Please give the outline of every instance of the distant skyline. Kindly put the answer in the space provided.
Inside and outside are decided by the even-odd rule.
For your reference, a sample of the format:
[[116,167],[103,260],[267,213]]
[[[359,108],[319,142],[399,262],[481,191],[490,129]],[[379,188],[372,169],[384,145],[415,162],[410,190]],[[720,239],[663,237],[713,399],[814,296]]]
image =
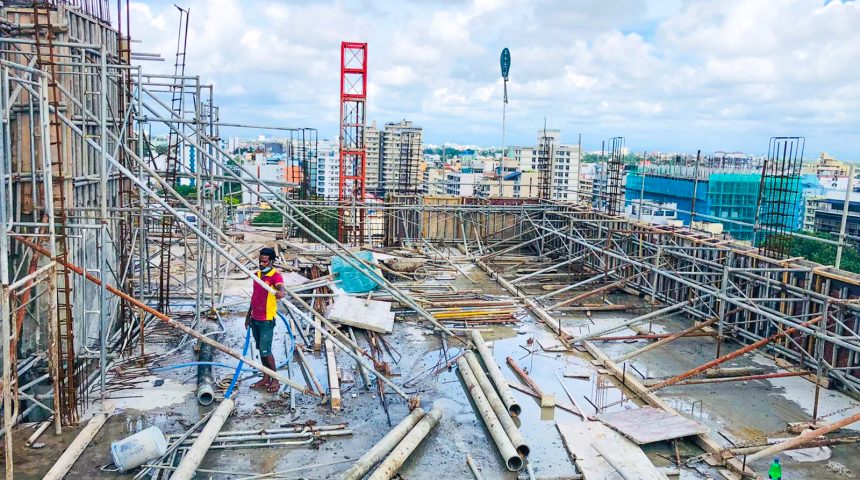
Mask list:
[[[320,138],[335,138],[338,128],[339,49],[341,40],[368,42],[369,56],[367,121],[387,122],[408,118],[424,128],[425,142],[501,146],[502,83],[498,56],[505,46],[511,53],[506,145],[533,145],[539,127],[562,129],[562,143],[575,143],[581,132],[585,150],[599,149],[601,140],[622,135],[631,151],[742,151],[752,154],[766,153],[770,136],[797,135],[806,137],[806,158],[815,158],[822,150],[847,161],[860,159],[860,10],[857,2],[796,0],[760,1],[514,0],[376,1],[372,2],[320,1],[193,0],[177,3],[191,11],[186,72],[216,86],[215,93],[223,121],[319,129]],[[173,0],[131,3],[133,50],[163,55],[165,62],[143,62],[147,71],[172,71],[178,22]],[[222,135],[247,137],[278,132],[224,128]]]

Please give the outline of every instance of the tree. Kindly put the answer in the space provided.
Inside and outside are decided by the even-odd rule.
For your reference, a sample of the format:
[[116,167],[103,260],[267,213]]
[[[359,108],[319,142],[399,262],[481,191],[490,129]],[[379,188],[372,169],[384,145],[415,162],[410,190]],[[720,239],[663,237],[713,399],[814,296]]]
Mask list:
[[[791,256],[795,256],[802,257],[822,265],[831,266],[835,265],[836,252],[837,248],[835,245],[816,241],[804,238],[793,237],[791,244]],[[852,245],[846,245],[843,251],[839,269],[855,273],[860,273],[860,252]],[[827,233],[803,232],[805,235],[830,240],[838,240],[835,236]]]
[[272,225],[281,225],[283,221],[283,217],[280,212],[268,210],[260,213],[252,219],[251,224],[254,225],[258,225],[262,226],[265,225],[271,226]]

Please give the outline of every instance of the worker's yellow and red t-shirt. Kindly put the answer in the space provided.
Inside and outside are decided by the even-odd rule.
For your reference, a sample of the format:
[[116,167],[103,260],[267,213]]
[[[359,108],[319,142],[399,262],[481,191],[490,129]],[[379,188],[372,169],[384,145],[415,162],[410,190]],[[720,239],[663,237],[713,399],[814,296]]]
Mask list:
[[[277,313],[277,297],[254,281],[251,302],[251,315],[252,319],[260,321],[269,320],[274,320]],[[262,281],[277,291],[278,285],[283,285],[282,275],[273,268],[268,273],[263,274],[259,271],[255,273]]]

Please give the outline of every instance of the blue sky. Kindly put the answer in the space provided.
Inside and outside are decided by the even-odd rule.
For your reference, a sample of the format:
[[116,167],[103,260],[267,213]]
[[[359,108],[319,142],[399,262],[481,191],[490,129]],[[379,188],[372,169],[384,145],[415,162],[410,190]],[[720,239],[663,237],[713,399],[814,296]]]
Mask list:
[[[632,150],[766,152],[769,136],[805,135],[808,158],[825,151],[845,159],[860,160],[860,5],[854,2],[792,0],[650,1],[626,0],[413,0],[364,2],[326,1],[187,0],[178,4],[191,9],[187,72],[215,85],[223,121],[319,129],[321,138],[335,137],[338,128],[339,48],[341,40],[369,43],[368,119],[381,123],[407,118],[424,127],[426,143],[500,145],[502,86],[498,62],[501,49],[508,46],[512,55],[507,112],[507,144],[532,144],[546,117],[548,127],[562,129],[562,141],[574,144],[580,132],[586,149],[599,148],[601,139],[623,135]],[[132,35],[140,52],[160,53],[168,60],[162,63],[146,62],[147,70],[172,69],[178,15],[172,1],[132,2]],[[231,130],[222,134],[251,136],[262,132]]]

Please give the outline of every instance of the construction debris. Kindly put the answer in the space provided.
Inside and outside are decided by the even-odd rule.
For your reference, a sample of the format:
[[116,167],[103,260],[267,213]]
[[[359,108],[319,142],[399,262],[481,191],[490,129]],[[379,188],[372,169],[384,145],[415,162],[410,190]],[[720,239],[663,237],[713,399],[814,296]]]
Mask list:
[[397,471],[437,424],[442,416],[442,410],[438,407],[434,407],[431,411],[423,416],[418,422],[403,438],[393,449],[369,478],[371,480],[387,480],[393,478]]
[[[205,474],[220,478],[336,477],[499,478],[523,469],[529,477],[654,479],[686,474],[690,465],[713,478],[750,478],[776,453],[803,454],[808,477],[851,476],[858,438],[834,433],[857,422],[860,409],[845,393],[860,388],[857,364],[860,276],[791,256],[788,241],[808,237],[785,226],[797,210],[791,185],[799,179],[801,138],[774,138],[767,159],[744,159],[753,176],[754,223],[732,220],[754,237],[744,240],[676,225],[651,225],[624,214],[625,206],[643,207],[647,168],[691,169],[700,189],[716,162],[670,163],[646,156],[637,172],[625,173],[623,139],[616,136],[590,178],[581,177],[582,144],[574,150],[546,137],[535,151],[539,194],[515,187],[515,198],[498,197],[484,182],[473,197],[425,194],[418,165],[423,147],[419,128],[405,121],[374,132],[367,119],[367,43],[341,43],[341,126],[336,144],[317,138],[316,128],[239,125],[220,118],[217,84],[186,70],[189,11],[178,7],[179,35],[172,73],[154,73],[138,60],[160,60],[162,55],[139,52],[128,31],[131,9],[111,13],[98,2],[10,2],[0,4],[3,51],[0,72],[0,151],[0,291],[4,468],[7,478],[95,478],[109,461],[106,445],[113,444],[115,465],[137,479],[189,478]],[[543,155],[557,148],[575,173],[577,189],[553,195],[553,159]],[[277,130],[283,138],[234,142],[219,127]],[[141,454],[117,455],[154,430],[166,432],[166,447],[156,435]],[[288,387],[251,390],[257,370]],[[245,319],[252,300],[265,321],[246,332]],[[625,175],[643,186],[637,203],[623,184]],[[317,189],[337,177],[336,198]],[[389,183],[372,185],[371,164]],[[435,428],[458,445],[432,441]],[[843,236],[821,243],[842,252]],[[831,452],[848,463],[825,462]],[[382,147],[377,165],[371,147]]]
[[596,419],[619,432],[639,445],[680,438],[706,433],[707,429],[701,425],[680,415],[675,414],[656,408],[645,406],[645,407],[610,413],[603,413],[596,415]]

